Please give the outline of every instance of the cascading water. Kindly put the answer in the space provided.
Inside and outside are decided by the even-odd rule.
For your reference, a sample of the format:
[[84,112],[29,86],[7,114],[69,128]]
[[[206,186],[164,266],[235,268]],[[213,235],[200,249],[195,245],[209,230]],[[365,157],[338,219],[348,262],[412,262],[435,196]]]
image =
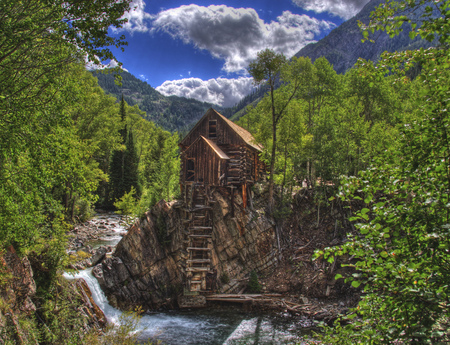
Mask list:
[[[139,322],[138,329],[141,333],[140,340],[159,339],[163,344],[174,345],[182,344],[189,345],[202,345],[271,344],[292,344],[301,342],[302,328],[309,325],[309,320],[291,317],[287,315],[264,315],[244,312],[240,309],[204,309],[192,311],[175,311],[143,315]],[[70,273],[63,274],[68,279],[81,278],[85,280],[91,291],[95,303],[102,309],[110,323],[119,324],[122,312],[109,304],[95,277],[91,273],[91,267],[74,274]],[[117,233],[122,229],[118,228]]]

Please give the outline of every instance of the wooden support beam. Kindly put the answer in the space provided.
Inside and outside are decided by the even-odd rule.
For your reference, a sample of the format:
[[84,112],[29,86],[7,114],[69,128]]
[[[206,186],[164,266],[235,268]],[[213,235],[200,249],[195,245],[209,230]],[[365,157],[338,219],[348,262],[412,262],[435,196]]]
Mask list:
[[189,230],[212,230],[212,227],[210,226],[192,226],[187,229]]
[[188,265],[190,263],[209,263],[212,261],[209,259],[194,259],[190,260],[187,260]]
[[210,271],[210,268],[208,267],[187,267],[185,270],[188,272],[206,272]]

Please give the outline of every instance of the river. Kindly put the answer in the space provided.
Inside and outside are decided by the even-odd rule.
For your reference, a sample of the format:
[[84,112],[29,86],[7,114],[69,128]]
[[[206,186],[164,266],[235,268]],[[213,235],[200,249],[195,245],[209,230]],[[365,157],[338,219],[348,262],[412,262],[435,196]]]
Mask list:
[[[226,345],[249,344],[261,345],[266,344],[294,344],[301,343],[302,334],[305,334],[306,327],[311,326],[311,321],[302,317],[294,317],[284,313],[272,314],[262,314],[247,312],[239,308],[213,308],[209,309],[168,311],[144,314],[139,323],[138,329],[141,333],[140,340],[160,340],[163,344],[172,345],[184,344],[189,345]],[[109,304],[95,277],[91,274],[92,268],[88,268],[75,274],[64,274],[67,279],[81,278],[85,280],[91,290],[93,299],[105,314],[109,322],[116,324],[120,322],[122,312]],[[117,223],[117,216],[113,216],[114,222],[104,216],[98,216],[92,221],[105,220],[110,223]],[[122,234],[126,228],[119,228],[124,225],[115,225],[115,231]],[[110,240],[109,244],[116,244],[118,240],[114,235]],[[101,243],[107,243],[109,239],[104,239]]]

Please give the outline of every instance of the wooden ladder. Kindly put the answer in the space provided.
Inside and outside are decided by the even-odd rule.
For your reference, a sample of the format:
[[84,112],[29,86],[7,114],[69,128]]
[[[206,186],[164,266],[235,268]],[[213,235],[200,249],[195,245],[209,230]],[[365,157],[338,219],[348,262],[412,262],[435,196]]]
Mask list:
[[186,272],[187,282],[186,287],[190,292],[199,291],[207,291],[212,288],[207,283],[207,276],[213,274],[211,267],[211,242],[213,225],[212,222],[211,201],[204,185],[200,183],[193,183],[187,191],[186,200],[187,221],[185,222],[187,239],[187,248]]

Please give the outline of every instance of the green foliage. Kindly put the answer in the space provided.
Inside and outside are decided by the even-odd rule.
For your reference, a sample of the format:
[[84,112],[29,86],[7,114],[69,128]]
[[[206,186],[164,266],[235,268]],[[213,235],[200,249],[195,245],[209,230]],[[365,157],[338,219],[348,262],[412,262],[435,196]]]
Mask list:
[[180,162],[178,148],[179,136],[176,134],[171,135],[170,133],[158,130],[151,139],[152,143],[143,154],[143,168],[141,172],[144,181],[145,191],[143,196],[144,204],[148,209],[162,199],[169,201],[179,194],[179,180]]
[[142,111],[141,116],[148,121],[153,122],[162,128],[168,131],[187,132],[212,105],[212,104],[182,97],[173,96],[167,97],[161,94],[145,82],[140,80],[124,70],[120,72],[121,79],[121,86],[116,85],[113,74],[103,71],[94,71],[94,76],[98,78],[98,83],[108,94],[112,94],[119,100],[122,95],[127,103],[132,106],[137,105]]
[[139,202],[135,197],[136,193],[134,186],[132,186],[129,192],[124,194],[121,199],[114,201],[114,205],[118,211],[115,211],[118,213],[124,215],[136,215]]
[[225,272],[222,272],[220,276],[220,280],[222,284],[228,284],[230,282],[230,278],[228,272],[224,271]]
[[409,35],[411,40],[418,36],[430,42],[434,41],[436,37],[441,45],[448,45],[449,35],[448,23],[450,16],[449,10],[450,2],[447,0],[437,2],[429,0],[407,1],[396,1],[390,0],[383,6],[378,6],[372,14],[370,23],[366,25],[359,23],[365,40],[367,40],[370,33],[380,30],[384,31],[392,37],[396,36],[403,31],[404,23],[410,23],[412,29]]
[[[140,216],[155,204],[162,199],[169,201],[179,194],[179,176],[180,162],[178,149],[179,135],[167,132],[142,118],[142,113],[137,106],[128,107],[124,101],[126,114],[126,126],[128,133],[127,149],[115,152],[112,158],[110,170],[111,174],[109,184],[113,194],[117,194],[116,200],[128,192],[124,187],[137,186],[141,189],[136,189],[135,197],[139,197],[139,203],[134,213]],[[122,157],[125,163],[122,165]]]
[[20,313],[17,315],[11,315],[11,304],[2,297],[0,297],[0,317],[2,322],[2,326],[0,329],[0,338],[3,345],[16,345],[20,341],[19,336],[22,341],[26,341],[29,343],[38,343],[39,335],[38,325],[35,317],[27,315],[24,313]]
[[98,169],[98,164],[93,158],[97,148],[96,143],[83,141],[77,127],[78,114],[75,110],[78,104],[86,104],[88,94],[92,87],[83,90],[76,84],[87,85],[90,81],[83,77],[83,67],[73,65],[86,53],[92,61],[95,53],[101,60],[114,58],[107,47],[111,45],[121,46],[124,38],[117,39],[108,36],[106,29],[111,26],[120,27],[125,21],[121,17],[128,8],[128,0],[119,2],[102,0],[89,5],[71,1],[11,1],[7,0],[0,3],[0,44],[2,48],[0,54],[0,241],[2,247],[12,244],[21,253],[44,241],[57,237],[62,229],[58,224],[63,216],[73,218],[76,200],[83,199],[93,203],[98,182],[104,177]]
[[144,343],[139,339],[143,330],[139,330],[139,324],[142,312],[141,308],[137,308],[135,312],[123,312],[118,321],[118,325],[113,324],[109,324],[100,336],[97,331],[92,331],[88,334],[87,334],[83,340],[83,344],[88,345],[90,344],[95,345],[129,345],[144,344],[148,345],[161,343],[158,341],[153,341],[149,340]]
[[166,219],[162,214],[160,215],[159,215],[156,222],[157,232],[157,238],[159,242],[162,246],[166,246],[170,244],[170,237],[167,230]]
[[[437,343],[445,340],[446,332],[445,323],[449,318],[450,247],[448,242],[449,232],[449,200],[450,180],[449,175],[450,149],[448,131],[449,124],[450,88],[450,56],[448,50],[448,26],[436,27],[442,18],[447,18],[449,1],[438,4],[442,17],[428,17],[428,9],[422,19],[426,20],[417,32],[431,40],[431,35],[438,34],[443,47],[431,49],[390,54],[386,54],[379,65],[381,70],[389,66],[394,83],[410,83],[414,96],[408,99],[405,124],[399,128],[399,138],[394,150],[387,150],[376,159],[372,167],[361,172],[359,177],[348,178],[343,181],[340,193],[341,199],[365,204],[352,218],[358,231],[346,244],[317,254],[326,257],[348,254],[356,259],[351,265],[357,272],[345,279],[355,287],[362,287],[365,294],[358,306],[345,318],[352,323],[327,331],[326,341],[344,343],[392,343],[396,342],[421,343]],[[396,34],[400,29],[399,22],[411,21],[406,17],[392,20],[391,15],[400,8],[415,11],[427,1],[392,4],[379,8],[373,16],[374,28],[379,28],[380,22],[389,33]],[[404,75],[418,63],[423,70],[411,84]],[[372,77],[378,78],[378,71],[372,71]],[[447,13],[441,13],[446,7]]]
[[261,284],[259,282],[258,277],[256,271],[251,271],[247,287],[247,290],[252,293],[257,293],[261,292],[262,288]]
[[[298,59],[294,57],[289,64],[283,54],[276,53],[269,48],[258,53],[257,59],[249,64],[248,70],[249,74],[253,77],[256,84],[267,83],[270,88],[270,92],[267,96],[271,102],[264,102],[265,106],[270,105],[270,110],[271,146],[271,151],[266,151],[266,156],[269,162],[269,210],[273,213],[274,203],[274,190],[275,168],[277,158],[277,149],[278,141],[277,136],[280,121],[285,117],[287,108],[290,104],[294,97],[301,88],[307,78],[308,60],[302,58]],[[280,76],[285,83],[275,92],[275,85],[276,79]]]
[[249,64],[248,70],[249,74],[254,78],[256,84],[264,83],[267,82],[272,88],[276,78],[282,67],[287,61],[286,57],[284,55],[276,53],[270,49],[266,49],[257,53],[257,59]]
[[[376,68],[370,63],[361,61],[344,76],[337,75],[330,64],[323,58],[318,59],[312,64],[308,58],[300,58],[286,64],[280,74],[284,85],[274,92],[274,102],[276,109],[283,109],[283,116],[279,117],[276,129],[276,145],[273,145],[273,118],[271,108],[272,101],[269,94],[255,107],[249,108],[246,115],[240,119],[239,124],[253,133],[258,142],[263,143],[264,149],[261,157],[269,166],[275,147],[274,184],[279,186],[279,201],[291,195],[295,187],[306,179],[312,185],[321,184],[321,192],[338,187],[341,175],[355,175],[366,168],[371,160],[386,149],[395,150],[398,132],[397,125],[403,121],[402,114],[409,105],[408,101],[410,84],[396,83],[393,77],[386,78],[386,68]],[[290,95],[295,96],[288,102]]]
[[120,149],[113,152],[110,165],[110,171],[111,201],[118,199],[130,192],[133,187],[135,196],[138,197],[141,195],[141,191],[139,177],[138,173],[139,159],[136,152],[135,143],[132,130],[129,130],[127,125],[126,106],[124,99],[122,98],[120,108],[121,123],[123,127],[119,131],[122,138],[122,141],[125,146]]
[[87,200],[83,199],[79,200],[77,200],[74,207],[74,216],[78,223],[79,222],[85,222],[92,218],[94,215],[92,204]]
[[[38,334],[40,343],[82,344],[86,321],[79,317],[80,303],[69,296],[64,281],[57,278],[67,260],[66,251],[67,240],[65,236],[74,220],[85,220],[90,216],[92,206],[100,195],[103,202],[108,194],[109,167],[113,151],[123,149],[131,159],[127,167],[127,177],[134,183],[146,166],[138,164],[140,157],[151,147],[150,140],[143,140],[149,125],[153,133],[164,132],[152,124],[144,125],[140,110],[123,105],[122,110],[128,112],[126,137],[122,136],[126,124],[121,122],[119,107],[114,98],[106,95],[98,86],[96,79],[85,70],[85,55],[96,62],[115,58],[107,48],[112,45],[119,47],[124,43],[123,38],[108,37],[108,28],[121,26],[127,19],[121,19],[130,2],[103,0],[92,2],[66,1],[0,1],[0,176],[0,251],[11,244],[20,255],[28,254],[37,287],[36,301],[38,321],[27,317],[17,319],[21,329],[32,334]],[[164,180],[171,182],[177,171],[176,143],[170,141],[166,150],[176,154],[162,156],[173,169],[168,169]],[[173,182],[166,185],[165,193],[170,198],[174,190]],[[0,272],[2,279],[8,276]]]
[[109,26],[120,28],[127,20],[122,18],[123,13],[129,9],[129,0],[119,1],[104,0],[81,4],[77,1],[67,1],[57,0],[50,3],[43,0],[29,0],[19,1],[7,0],[0,3],[0,10],[1,32],[0,45],[2,49],[0,55],[0,81],[2,93],[0,99],[2,122],[18,120],[22,123],[21,118],[17,118],[18,112],[32,109],[38,105],[43,106],[52,99],[52,95],[46,92],[49,87],[60,78],[61,73],[65,71],[67,66],[76,61],[82,60],[82,55],[86,54],[89,60],[96,63],[106,60],[116,58],[107,47],[112,46],[120,47],[126,43],[123,36],[116,38],[108,35]]

